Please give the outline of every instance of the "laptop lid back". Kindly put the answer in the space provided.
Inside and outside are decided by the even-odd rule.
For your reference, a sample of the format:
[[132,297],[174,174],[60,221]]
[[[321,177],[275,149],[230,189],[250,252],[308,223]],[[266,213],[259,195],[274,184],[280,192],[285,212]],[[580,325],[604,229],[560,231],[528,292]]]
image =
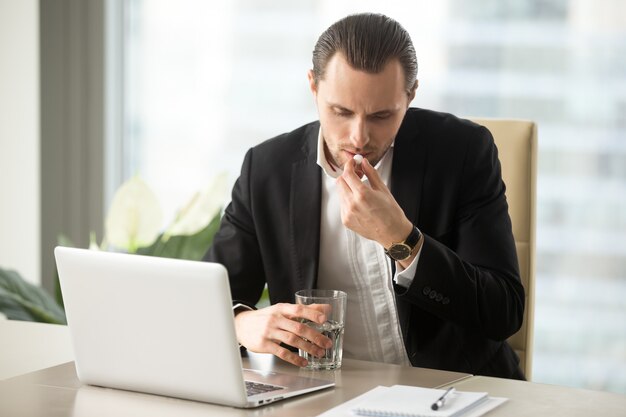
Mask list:
[[246,398],[241,359],[234,329],[231,299],[227,271],[219,264],[56,247],[55,253],[66,312],[74,349],[77,374],[83,383],[237,406],[245,406]]

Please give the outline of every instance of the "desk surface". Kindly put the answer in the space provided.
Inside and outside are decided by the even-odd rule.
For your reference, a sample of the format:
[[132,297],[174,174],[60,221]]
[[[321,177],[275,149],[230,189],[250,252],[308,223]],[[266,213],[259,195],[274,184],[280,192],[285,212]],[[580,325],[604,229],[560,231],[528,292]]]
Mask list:
[[[432,387],[436,386],[453,385],[460,390],[475,391],[487,391],[490,395],[510,398],[507,402],[489,413],[488,417],[547,416],[580,417],[585,416],[626,417],[626,396],[617,394],[526,382],[460,374],[417,368],[402,368],[397,366],[347,360],[342,370],[319,372],[337,383],[336,388],[283,401],[260,408],[249,410],[236,409],[197,402],[83,385],[77,380],[73,363],[64,364],[0,382],[0,415],[9,415],[13,417],[60,416],[84,417],[141,417],[145,416],[156,417],[177,415],[181,417],[212,416],[314,416],[354,397],[378,385],[408,384]],[[284,364],[279,364],[260,356],[245,360],[246,366],[264,369],[271,366],[275,369],[297,373],[306,371],[296,369]]]
[[[60,365],[0,381],[0,416],[24,417],[97,416],[118,417],[156,417],[176,415],[182,417],[209,416],[314,416],[355,397],[378,385],[404,384],[427,387],[454,386],[460,390],[489,392],[491,396],[508,397],[509,401],[489,413],[488,417],[547,416],[591,416],[626,417],[626,396],[617,394],[526,382],[508,380],[419,368],[414,368],[345,359],[343,367],[337,371],[316,371],[317,377],[335,380],[335,388],[290,399],[252,410],[244,410],[191,401],[82,385],[77,379],[73,361]],[[36,323],[0,322],[0,363],[8,373],[27,372],[30,368],[62,363],[62,359],[72,357],[67,330],[64,326],[43,325]],[[287,364],[269,355],[252,354],[244,360],[244,367],[293,373],[310,372]],[[13,360],[20,364],[19,368],[11,369]],[[49,347],[55,352],[51,356]]]
[[[0,382],[0,412],[14,417],[25,416],[45,416],[49,417],[66,416],[80,417],[85,416],[137,417],[146,416],[155,417],[176,415],[184,417],[200,415],[205,416],[314,416],[357,396],[378,385],[404,384],[428,387],[437,387],[461,381],[471,376],[467,374],[420,368],[414,368],[345,359],[341,370],[332,371],[315,371],[317,377],[334,380],[336,384],[334,388],[285,400],[259,408],[246,410],[138,393],[82,385],[77,379],[73,362],[31,373]],[[251,354],[249,358],[244,358],[244,367],[263,370],[273,370],[295,374],[311,372],[285,363],[269,355]]]
[[510,398],[509,400],[488,414],[488,417],[511,417],[544,416],[585,417],[593,416],[612,417],[626,417],[626,395],[552,385],[480,376],[474,376],[453,384],[458,390],[488,392],[490,396]]

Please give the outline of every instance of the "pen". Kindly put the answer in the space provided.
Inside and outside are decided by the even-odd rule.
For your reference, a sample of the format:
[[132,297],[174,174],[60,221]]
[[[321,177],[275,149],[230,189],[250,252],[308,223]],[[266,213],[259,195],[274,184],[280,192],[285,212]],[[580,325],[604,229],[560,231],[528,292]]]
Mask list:
[[449,387],[443,394],[436,402],[432,404],[431,409],[434,410],[438,410],[438,409],[443,407],[448,397],[455,392],[455,391],[454,387]]

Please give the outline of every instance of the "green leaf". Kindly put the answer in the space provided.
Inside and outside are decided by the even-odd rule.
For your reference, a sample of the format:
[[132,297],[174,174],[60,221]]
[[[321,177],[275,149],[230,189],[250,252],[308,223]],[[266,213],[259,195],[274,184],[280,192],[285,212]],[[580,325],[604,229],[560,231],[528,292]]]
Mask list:
[[59,234],[57,237],[57,243],[59,246],[70,247],[75,247],[74,243],[73,242],[69,237],[64,234]]
[[205,228],[193,235],[187,236],[182,235],[176,236],[167,236],[162,234],[153,245],[138,249],[137,253],[144,255],[191,260],[201,260],[208,250],[212,243],[215,234],[219,228],[221,217],[219,211]]
[[259,300],[255,305],[257,309],[268,307],[271,305],[270,301],[268,288],[266,283],[261,296]]
[[32,321],[59,324],[66,324],[65,314],[63,310],[48,293],[41,288],[27,282],[15,271],[0,268],[0,310],[8,319]]

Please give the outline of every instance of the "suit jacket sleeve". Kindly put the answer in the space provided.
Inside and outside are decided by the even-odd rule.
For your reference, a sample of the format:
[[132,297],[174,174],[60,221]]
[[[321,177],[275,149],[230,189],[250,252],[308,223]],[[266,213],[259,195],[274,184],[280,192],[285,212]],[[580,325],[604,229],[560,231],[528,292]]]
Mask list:
[[231,203],[227,206],[218,231],[215,236],[211,247],[204,258],[204,260],[223,264],[228,269],[232,297],[235,303],[240,302],[252,307],[260,298],[265,282],[263,263],[258,243],[253,216],[251,209],[250,174],[253,156],[253,149],[250,149],[245,156],[240,175],[233,188]]
[[434,315],[494,340],[503,340],[515,333],[522,324],[524,308],[524,291],[520,279],[515,247],[497,152],[492,136],[485,127],[477,127],[466,141],[465,153],[454,195],[455,206],[448,230],[436,238],[424,232],[425,239],[414,279],[408,289],[396,287],[398,299],[408,302]]

